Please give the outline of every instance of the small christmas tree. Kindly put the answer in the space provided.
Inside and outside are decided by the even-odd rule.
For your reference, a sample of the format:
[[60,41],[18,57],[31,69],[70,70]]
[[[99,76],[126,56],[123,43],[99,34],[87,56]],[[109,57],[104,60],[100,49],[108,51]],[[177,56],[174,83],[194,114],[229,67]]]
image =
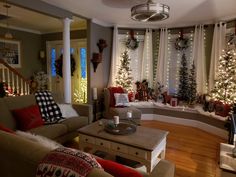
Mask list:
[[193,61],[192,66],[190,70],[188,84],[189,84],[188,91],[188,98],[189,104],[193,104],[196,99],[197,90],[196,89],[197,84],[196,81],[195,66]]
[[120,86],[128,91],[131,91],[132,89],[132,85],[133,77],[131,75],[130,62],[131,58],[130,60],[127,49],[123,54],[122,52],[122,54],[120,62],[120,66],[117,74],[116,81],[116,85],[119,86]]
[[187,93],[188,87],[188,73],[187,62],[185,54],[183,53],[182,57],[181,64],[179,72],[179,83],[178,96],[180,100],[188,101],[188,91]]
[[236,102],[236,55],[235,50],[231,49],[230,49],[226,51],[223,51],[223,53],[219,60],[219,65],[218,69],[217,78],[215,82],[215,85],[211,92],[211,98],[217,101],[220,101],[225,104],[232,104]]

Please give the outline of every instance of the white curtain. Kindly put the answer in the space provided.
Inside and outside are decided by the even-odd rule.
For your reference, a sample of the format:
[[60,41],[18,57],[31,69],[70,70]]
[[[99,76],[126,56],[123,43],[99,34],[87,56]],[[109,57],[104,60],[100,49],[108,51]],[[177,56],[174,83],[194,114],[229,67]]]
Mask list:
[[207,92],[206,81],[207,83],[206,76],[206,59],[205,54],[204,29],[204,25],[196,25],[195,28],[194,36],[193,53],[193,60],[196,67],[196,75],[197,89],[197,93],[202,94],[206,93]]
[[141,70],[141,80],[142,80],[146,79],[148,82],[150,87],[152,88],[153,86],[153,57],[152,40],[152,30],[146,29],[146,31],[144,41],[144,45],[142,61]]
[[110,86],[114,86],[115,84],[115,79],[117,71],[118,61],[119,63],[119,56],[118,51],[117,53],[119,39],[118,38],[118,30],[117,26],[114,26],[113,34],[113,38],[112,55],[111,62],[110,73],[109,78],[108,87]]
[[157,68],[156,78],[156,82],[159,82],[167,88],[168,88],[168,72],[170,71],[167,71],[168,53],[168,29],[166,28],[162,29],[161,28],[160,37],[160,41],[158,57]]
[[221,55],[222,50],[225,48],[225,43],[226,29],[226,25],[221,22],[217,24],[215,24],[213,36],[212,48],[211,55],[210,69],[209,74],[209,91],[211,91],[214,87],[214,82],[217,78],[216,79],[217,75],[218,65],[219,58]]

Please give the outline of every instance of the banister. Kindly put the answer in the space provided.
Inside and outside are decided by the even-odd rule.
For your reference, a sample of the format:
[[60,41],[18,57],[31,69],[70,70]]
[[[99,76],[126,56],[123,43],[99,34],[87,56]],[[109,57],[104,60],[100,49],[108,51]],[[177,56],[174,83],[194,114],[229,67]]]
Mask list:
[[25,78],[22,74],[20,74],[17,70],[13,68],[7,63],[2,59],[0,59],[0,64],[2,64],[6,67],[16,75],[18,76],[24,80],[24,82],[28,82],[26,83],[30,84],[30,81],[26,79]]

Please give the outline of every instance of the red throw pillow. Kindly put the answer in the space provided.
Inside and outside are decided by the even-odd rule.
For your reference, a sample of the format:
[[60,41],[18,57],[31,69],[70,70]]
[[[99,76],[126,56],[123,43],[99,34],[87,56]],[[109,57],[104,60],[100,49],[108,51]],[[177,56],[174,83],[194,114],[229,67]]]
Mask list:
[[115,107],[115,100],[114,93],[124,93],[124,91],[122,87],[111,87],[109,88],[110,94],[110,107]]
[[103,160],[105,159],[96,158],[97,162],[101,165],[106,172],[114,176],[115,177],[142,177],[142,175],[136,171],[130,168],[124,166],[124,165],[108,160]]
[[11,133],[15,134],[16,133],[12,130],[8,128],[1,124],[0,125],[0,130],[10,133]]
[[21,130],[26,131],[30,129],[38,127],[43,125],[44,123],[44,122],[41,116],[39,108],[37,105],[33,105],[28,107],[20,109],[12,110],[13,115],[16,120],[18,128]]

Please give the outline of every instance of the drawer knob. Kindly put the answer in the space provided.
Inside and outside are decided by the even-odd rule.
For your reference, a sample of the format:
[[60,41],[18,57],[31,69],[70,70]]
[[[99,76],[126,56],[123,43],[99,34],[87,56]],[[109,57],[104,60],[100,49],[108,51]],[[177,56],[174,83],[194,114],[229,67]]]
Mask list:
[[138,152],[137,152],[134,154],[138,155]]
[[100,145],[103,145],[103,143],[100,143]]
[[85,141],[87,142],[88,140],[86,137]]
[[117,147],[117,150],[120,150],[120,147]]

